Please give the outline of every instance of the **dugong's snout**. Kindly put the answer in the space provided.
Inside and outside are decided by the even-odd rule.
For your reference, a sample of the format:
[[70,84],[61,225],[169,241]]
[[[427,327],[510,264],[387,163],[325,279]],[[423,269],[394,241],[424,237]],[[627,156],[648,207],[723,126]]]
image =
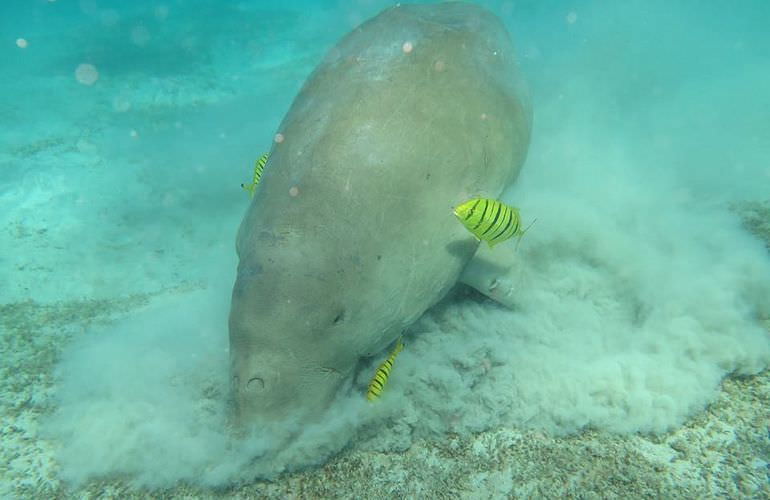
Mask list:
[[327,407],[339,388],[341,378],[333,373],[327,373],[322,369],[314,368],[314,364],[297,364],[297,360],[273,351],[267,350],[262,352],[231,355],[231,400],[233,424],[239,428],[256,428],[263,429],[279,425],[304,422],[313,417],[314,411]]
[[231,398],[234,421],[239,426],[248,421],[255,415],[261,415],[267,418],[272,415],[280,414],[287,406],[288,400],[286,391],[279,391],[281,379],[287,376],[282,376],[279,357],[267,351],[261,353],[245,352],[247,353],[236,352],[231,355]]
[[[292,422],[300,423],[307,420],[326,407],[333,399],[343,379],[342,374],[331,368],[324,349],[308,347],[301,349],[303,341],[291,342],[291,339],[302,339],[307,337],[301,325],[305,322],[275,321],[275,317],[261,317],[259,321],[255,320],[241,325],[237,319],[231,319],[230,379],[230,397],[232,422],[236,427],[244,429],[254,428],[263,429]],[[234,318],[241,317],[239,304],[235,309]],[[264,325],[261,329],[257,325]]]

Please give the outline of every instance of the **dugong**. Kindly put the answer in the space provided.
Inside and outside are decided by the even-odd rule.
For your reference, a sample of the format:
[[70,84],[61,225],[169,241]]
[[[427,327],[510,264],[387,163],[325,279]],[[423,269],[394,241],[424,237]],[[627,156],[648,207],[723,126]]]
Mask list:
[[478,273],[466,270],[478,247],[478,242],[455,218],[452,208],[474,196],[496,198],[515,180],[526,157],[531,131],[531,114],[509,35],[498,18],[477,5],[456,2],[427,5],[400,5],[388,9],[354,29],[337,44],[307,79],[278,129],[269,160],[237,235],[238,271],[232,294],[229,328],[233,414],[236,425],[261,427],[285,421],[305,422],[319,417],[352,374],[360,358],[381,352],[415,320],[448,293],[465,271],[469,282],[491,296],[497,287],[489,284],[496,265],[477,266]]

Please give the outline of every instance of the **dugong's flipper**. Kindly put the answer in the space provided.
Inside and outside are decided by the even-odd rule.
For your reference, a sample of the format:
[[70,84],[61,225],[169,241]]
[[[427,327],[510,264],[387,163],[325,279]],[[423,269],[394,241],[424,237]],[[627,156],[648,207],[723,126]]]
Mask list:
[[521,261],[514,249],[509,245],[492,249],[485,245],[479,245],[476,253],[464,269],[460,278],[461,282],[474,288],[486,296],[507,307],[514,308],[515,293],[521,281]]

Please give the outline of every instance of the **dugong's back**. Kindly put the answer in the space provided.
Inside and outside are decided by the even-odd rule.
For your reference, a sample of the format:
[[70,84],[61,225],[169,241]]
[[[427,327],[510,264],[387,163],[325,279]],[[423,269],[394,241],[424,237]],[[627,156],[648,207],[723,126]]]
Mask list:
[[[444,3],[393,7],[354,30],[333,49],[304,85],[278,130],[284,140],[276,143],[253,201],[240,228],[237,245],[240,260],[231,313],[230,330],[236,402],[241,409],[266,414],[289,405],[311,405],[334,392],[312,375],[332,373],[340,379],[349,373],[358,358],[381,349],[451,288],[478,244],[454,217],[451,208],[473,196],[497,197],[517,176],[526,154],[531,120],[515,65],[512,45],[503,26],[491,13],[469,3]],[[258,380],[259,404],[255,410],[243,379]],[[284,384],[274,395],[270,384]],[[292,379],[293,362],[301,373]]]

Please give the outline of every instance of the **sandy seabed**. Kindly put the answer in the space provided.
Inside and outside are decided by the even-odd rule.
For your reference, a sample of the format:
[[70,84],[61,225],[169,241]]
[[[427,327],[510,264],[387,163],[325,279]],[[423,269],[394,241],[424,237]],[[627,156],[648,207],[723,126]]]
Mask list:
[[[121,227],[91,237],[89,229],[110,219],[92,208],[134,207],[132,196],[141,194],[148,207],[157,202],[178,208],[166,223],[188,236],[215,224],[199,219],[196,227],[183,219],[188,195],[214,189],[233,188],[249,177],[240,157],[256,142],[233,153],[236,144],[243,141],[234,130],[212,131],[204,107],[232,97],[244,88],[260,89],[254,93],[274,97],[276,90],[264,89],[267,72],[277,82],[294,82],[281,92],[291,95],[319,55],[325,39],[298,56],[296,47],[280,39],[271,45],[253,45],[254,33],[264,34],[262,24],[241,33],[241,13],[236,13],[229,29],[208,35],[198,28],[200,47],[209,38],[223,42],[213,46],[219,59],[216,65],[192,58],[199,50],[182,51],[191,58],[177,63],[198,68],[196,73],[147,79],[145,73],[127,73],[111,80],[108,66],[93,87],[66,87],[72,76],[68,61],[65,76],[17,83],[46,97],[41,106],[54,102],[50,87],[63,88],[61,100],[76,102],[89,90],[97,94],[101,119],[95,120],[89,107],[61,124],[62,130],[24,131],[31,139],[0,152],[0,161],[16,164],[26,184],[14,187],[26,193],[2,226],[4,240],[22,249],[9,259],[0,317],[0,498],[390,498],[397,496],[412,498],[770,498],[770,369],[749,377],[727,377],[713,402],[675,431],[657,435],[619,435],[587,429],[570,437],[554,437],[538,431],[504,427],[465,436],[448,434],[444,440],[416,440],[403,452],[377,452],[350,446],[318,468],[282,475],[277,480],[213,489],[187,484],[155,490],[132,487],[130,478],[101,478],[73,488],[61,480],[55,444],[42,435],[42,420],[55,410],[55,367],[66,347],[98,324],[109,324],[163,297],[183,294],[200,287],[190,248],[171,256],[155,246],[165,235],[145,233],[139,250],[130,238],[120,239],[157,213],[121,213]],[[188,144],[215,136],[221,145],[215,153],[198,152],[187,176],[166,178],[140,159],[145,150],[131,153],[136,143],[178,134],[181,138],[167,158],[186,157]],[[112,282],[89,277],[92,295],[61,279],[45,280],[65,268],[81,264],[95,245],[126,274],[109,278],[123,281],[123,298],[80,300],[60,297],[103,296]],[[770,203],[749,202],[733,208],[742,214],[746,228],[761,238],[770,252]],[[117,191],[78,191],[67,179],[90,177],[98,181],[122,175]],[[239,172],[211,187],[206,165],[231,162]],[[263,123],[259,132],[270,141],[270,123],[276,122],[283,110],[277,108],[255,118],[242,110],[243,119]],[[126,155],[116,175],[112,157],[98,153],[100,144],[117,143]],[[269,66],[242,71],[243,57],[272,49],[277,51],[255,61],[279,61]],[[190,237],[195,247],[233,242],[232,233]],[[126,257],[129,249],[144,253],[145,275],[133,282],[134,269]],[[80,211],[62,215],[55,207],[67,204],[80,208],[92,218],[80,220]],[[75,165],[73,171],[48,171],[52,164]],[[72,186],[51,199],[49,186]],[[236,227],[237,220],[222,221],[212,217],[218,225]],[[244,107],[236,100],[222,115]],[[37,301],[23,299],[34,286]],[[82,250],[65,246],[80,239]],[[92,40],[94,48],[114,41]],[[147,183],[162,192],[146,194]],[[30,49],[44,41],[31,37]],[[770,318],[763,318],[766,327],[770,333]],[[151,184],[141,177],[157,176]],[[274,19],[271,28],[281,32]],[[96,264],[88,270],[102,271]]]
[[[770,496],[770,369],[750,377],[731,377],[724,380],[717,399],[678,430],[660,435],[616,435],[588,430],[574,436],[556,438],[536,431],[502,428],[465,437],[450,435],[442,441],[418,440],[407,451],[387,453],[357,450],[354,444],[317,469],[285,474],[275,481],[212,489],[183,484],[163,490],[136,489],[122,478],[94,480],[73,490],[59,479],[53,444],[39,435],[40,418],[52,410],[53,372],[58,355],[66,344],[89,327],[127,313],[162,295],[184,293],[196,285],[182,285],[153,294],[134,295],[121,300],[79,301],[42,304],[31,301],[0,305],[2,325],[0,391],[3,400],[0,430],[0,496],[8,498],[256,498],[389,498],[395,496],[414,498],[496,498],[503,497],[594,498],[766,498]],[[770,202],[740,205],[746,226],[770,244]],[[770,319],[764,321],[770,333]]]

